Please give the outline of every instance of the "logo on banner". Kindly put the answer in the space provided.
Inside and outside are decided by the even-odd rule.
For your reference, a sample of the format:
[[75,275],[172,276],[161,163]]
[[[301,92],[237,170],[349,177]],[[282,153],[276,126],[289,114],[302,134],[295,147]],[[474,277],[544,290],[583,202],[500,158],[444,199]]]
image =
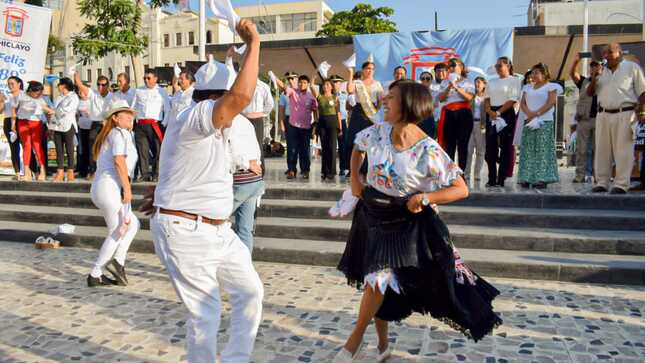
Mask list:
[[27,11],[16,7],[7,7],[3,13],[5,16],[5,24],[4,33],[11,36],[16,37],[22,37],[25,21],[25,19],[28,18]]
[[411,49],[408,56],[403,57],[403,63],[410,65],[411,70],[410,74],[417,76],[416,75],[418,70],[432,69],[437,63],[447,63],[450,58],[458,58],[460,57],[455,48],[437,47],[426,47],[422,48]]

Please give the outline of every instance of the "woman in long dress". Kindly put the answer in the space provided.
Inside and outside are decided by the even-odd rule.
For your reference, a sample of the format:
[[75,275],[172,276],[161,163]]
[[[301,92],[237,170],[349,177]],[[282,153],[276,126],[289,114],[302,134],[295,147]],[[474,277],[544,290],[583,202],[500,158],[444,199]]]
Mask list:
[[[351,335],[334,359],[334,363],[353,362],[357,358],[367,326],[374,318],[378,337],[378,350],[375,361],[380,363],[390,358],[391,352],[388,342],[388,322],[401,320],[416,312],[430,315],[445,322],[477,341],[502,322],[499,316],[493,312],[491,303],[498,291],[466,266],[453,246],[447,228],[432,208],[432,204],[446,204],[468,197],[468,190],[460,169],[434,140],[428,137],[416,124],[432,114],[432,98],[427,88],[412,81],[393,82],[385,101],[385,123],[371,126],[357,135],[351,161],[352,174],[352,194],[361,199],[355,209],[349,239],[338,267],[345,275],[351,285],[363,290],[358,319]],[[367,185],[364,185],[357,171],[367,155],[368,162]]]

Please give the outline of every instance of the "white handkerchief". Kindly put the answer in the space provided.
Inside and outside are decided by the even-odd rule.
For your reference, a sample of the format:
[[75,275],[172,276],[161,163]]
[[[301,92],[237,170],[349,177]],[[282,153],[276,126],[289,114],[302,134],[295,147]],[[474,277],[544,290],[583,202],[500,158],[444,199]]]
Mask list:
[[227,20],[229,27],[233,33],[236,33],[236,25],[240,22],[240,18],[235,12],[230,1],[231,0],[210,0],[209,4],[212,12],[213,12],[215,17]]
[[273,71],[270,70],[268,73],[269,76],[273,85],[273,87],[277,89],[278,87],[277,78]]
[[492,121],[492,124],[496,127],[496,132],[499,132],[504,129],[507,125],[506,121],[503,118],[499,117]]
[[353,53],[348,59],[343,62],[344,65],[348,68],[355,68],[356,66],[356,53]]
[[120,224],[117,231],[119,239],[120,239],[125,235],[128,230],[130,226],[131,220],[130,216],[131,210],[131,204],[130,203],[126,204],[123,204],[119,212]]
[[478,67],[470,66],[467,67],[468,72],[472,72],[477,74],[484,78],[488,78],[488,76],[484,71],[484,70]]
[[328,211],[329,215],[334,218],[341,218],[346,216],[353,212],[359,199],[352,195],[351,189],[347,188],[344,192],[340,200]]
[[525,126],[532,130],[536,130],[540,128],[542,125],[542,120],[540,120],[539,118],[535,118],[527,124]]
[[17,139],[18,135],[13,131],[10,132],[10,136],[9,138],[11,143],[14,143]]
[[173,68],[174,74],[176,78],[179,78],[181,72],[181,68],[179,67],[177,63],[175,63]]
[[234,47],[234,50],[237,54],[242,55],[244,54],[247,48],[247,45],[245,44],[241,45],[243,46],[238,47]]
[[328,72],[331,67],[331,66],[327,61],[323,61],[319,66],[318,69],[324,79],[328,78]]
[[448,77],[449,82],[454,83],[459,79],[459,75],[455,73],[450,73]]

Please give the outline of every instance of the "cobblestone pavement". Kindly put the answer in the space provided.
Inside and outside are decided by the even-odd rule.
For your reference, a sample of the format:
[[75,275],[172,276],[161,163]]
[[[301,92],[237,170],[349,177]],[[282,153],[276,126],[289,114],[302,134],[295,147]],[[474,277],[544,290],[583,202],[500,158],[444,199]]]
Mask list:
[[[185,360],[185,310],[178,301],[155,255],[147,254],[131,254],[128,269],[131,283],[129,287],[85,288],[85,278],[96,255],[96,250],[70,248],[53,251],[39,251],[26,244],[0,242],[0,362],[176,362]],[[608,286],[500,279],[490,279],[503,292],[494,304],[506,323],[492,335],[475,344],[431,318],[417,315],[391,327],[390,340],[395,350],[392,362],[603,362],[645,362],[645,321],[642,315],[645,308],[645,287]],[[257,267],[265,286],[264,314],[253,357],[253,362],[328,362],[347,336],[355,318],[360,295],[345,284],[344,278],[332,268],[268,263],[258,263]],[[361,362],[372,362],[375,352],[375,333],[370,326]],[[228,304],[226,304],[222,332],[228,327]],[[219,341],[227,340],[223,333]]]

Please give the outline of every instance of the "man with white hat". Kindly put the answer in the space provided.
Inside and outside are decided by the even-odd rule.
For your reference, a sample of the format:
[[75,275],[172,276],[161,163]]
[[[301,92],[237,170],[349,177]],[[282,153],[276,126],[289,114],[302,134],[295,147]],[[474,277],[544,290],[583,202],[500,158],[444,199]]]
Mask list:
[[188,363],[215,362],[217,358],[217,338],[221,317],[220,286],[229,293],[232,307],[229,342],[221,353],[221,363],[244,363],[249,361],[261,318],[263,291],[262,283],[252,264],[250,251],[233,231],[228,220],[233,208],[233,182],[231,152],[229,142],[231,124],[245,120],[239,114],[250,102],[254,93],[258,76],[260,39],[256,26],[248,20],[241,20],[236,30],[248,46],[242,69],[237,77],[228,67],[211,59],[197,71],[193,99],[197,102],[180,112],[175,121],[169,123],[161,149],[159,181],[154,196],[155,211],[151,224],[156,253],[166,268],[177,294],[189,311],[187,342]]

